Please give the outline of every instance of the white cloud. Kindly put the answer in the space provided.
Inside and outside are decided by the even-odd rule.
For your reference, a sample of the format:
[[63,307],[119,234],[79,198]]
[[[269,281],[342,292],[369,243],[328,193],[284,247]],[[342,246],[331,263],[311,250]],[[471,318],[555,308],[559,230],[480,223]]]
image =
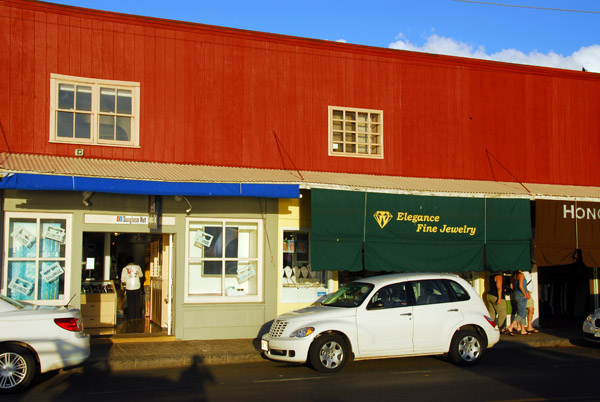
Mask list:
[[397,36],[396,41],[389,45],[390,48],[396,49],[457,56],[499,61],[522,64],[542,66],[575,70],[581,70],[582,67],[591,72],[600,72],[600,44],[580,48],[579,50],[568,56],[564,56],[551,51],[547,54],[534,51],[527,54],[517,49],[505,49],[499,52],[491,54],[487,54],[483,45],[475,48],[471,45],[434,34],[428,37],[426,41],[422,46],[418,46],[412,43],[401,34]]

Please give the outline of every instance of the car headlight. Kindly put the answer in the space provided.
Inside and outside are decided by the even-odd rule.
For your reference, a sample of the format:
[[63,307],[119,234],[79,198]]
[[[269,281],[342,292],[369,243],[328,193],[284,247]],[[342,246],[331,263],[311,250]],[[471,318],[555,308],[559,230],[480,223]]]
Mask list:
[[594,316],[591,314],[587,316],[586,321],[593,324],[594,320]]
[[295,337],[302,338],[307,336],[313,333],[315,329],[313,328],[315,327],[304,327],[299,329],[298,329],[291,334],[290,337]]

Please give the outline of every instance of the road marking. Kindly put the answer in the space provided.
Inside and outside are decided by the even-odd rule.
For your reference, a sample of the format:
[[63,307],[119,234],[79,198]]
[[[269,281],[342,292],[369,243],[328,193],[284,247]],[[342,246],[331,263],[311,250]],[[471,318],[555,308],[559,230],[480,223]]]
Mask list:
[[280,379],[260,380],[256,380],[252,382],[256,383],[269,383],[284,382],[295,381],[316,380],[325,379],[329,377],[305,377],[303,378],[298,378]]

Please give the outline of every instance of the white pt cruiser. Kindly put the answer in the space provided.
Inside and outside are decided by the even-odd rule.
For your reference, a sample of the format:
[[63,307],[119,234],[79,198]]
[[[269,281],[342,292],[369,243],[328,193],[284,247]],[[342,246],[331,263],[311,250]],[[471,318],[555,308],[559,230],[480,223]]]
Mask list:
[[266,357],[277,361],[307,363],[320,372],[334,372],[340,370],[350,358],[356,360],[408,356],[447,354],[455,364],[474,365],[480,360],[485,349],[493,346],[499,341],[500,333],[480,297],[466,281],[453,274],[432,274],[415,273],[383,275],[354,281],[344,286],[315,305],[281,315],[275,319],[268,334],[262,336],[261,347]]

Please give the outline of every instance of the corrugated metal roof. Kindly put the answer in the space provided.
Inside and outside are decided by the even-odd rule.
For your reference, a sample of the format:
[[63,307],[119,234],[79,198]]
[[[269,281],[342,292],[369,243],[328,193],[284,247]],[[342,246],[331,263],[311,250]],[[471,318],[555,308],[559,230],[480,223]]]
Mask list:
[[526,183],[465,180],[439,179],[321,172],[247,168],[128,161],[62,157],[41,155],[0,153],[0,168],[8,172],[122,179],[174,182],[223,183],[264,183],[299,184],[301,188],[307,189],[316,188],[426,195],[474,197],[502,197],[535,199],[540,198],[576,199],[600,201],[600,187],[591,187]]

